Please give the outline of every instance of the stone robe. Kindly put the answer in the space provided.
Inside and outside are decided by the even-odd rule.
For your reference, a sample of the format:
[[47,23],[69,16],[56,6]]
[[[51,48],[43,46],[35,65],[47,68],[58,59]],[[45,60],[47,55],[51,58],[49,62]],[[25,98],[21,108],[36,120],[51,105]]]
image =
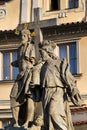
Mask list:
[[[67,64],[65,61],[61,62],[60,60],[54,60],[50,62],[45,62],[42,67],[40,75],[41,79],[41,85],[43,88],[42,104],[43,104],[44,122],[44,124],[45,130],[74,130],[72,122],[70,110],[69,108],[67,94],[68,94],[67,91],[69,89],[69,96],[73,96],[71,95],[72,91],[73,90],[78,93],[75,85],[76,85],[75,82],[74,78],[70,76],[69,78],[69,73],[70,73],[68,69]],[[69,79],[69,80],[67,79],[68,77]],[[78,102],[77,106],[79,104]]]
[[31,80],[32,74],[31,70],[32,71],[33,64],[30,62],[31,58],[35,58],[35,52],[34,45],[30,43],[25,44],[27,45],[23,44],[21,44],[18,49],[18,53],[17,60],[12,63],[12,65],[19,68],[19,74],[18,74],[15,82],[11,91],[10,98],[11,96],[11,107],[13,107],[23,104],[24,101],[25,103],[26,99],[26,94],[29,94],[29,85]]

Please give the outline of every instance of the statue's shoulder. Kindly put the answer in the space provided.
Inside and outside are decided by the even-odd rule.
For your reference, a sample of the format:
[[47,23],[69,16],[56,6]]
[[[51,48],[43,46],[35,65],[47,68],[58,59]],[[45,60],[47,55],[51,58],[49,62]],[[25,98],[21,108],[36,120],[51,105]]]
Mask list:
[[54,62],[53,62],[55,66],[60,67],[61,63],[61,59],[60,58],[56,58],[58,59],[54,60]]
[[28,42],[27,44],[27,48],[33,49],[34,48],[34,44],[32,42]]
[[19,51],[22,47],[23,45],[21,42],[18,47]]

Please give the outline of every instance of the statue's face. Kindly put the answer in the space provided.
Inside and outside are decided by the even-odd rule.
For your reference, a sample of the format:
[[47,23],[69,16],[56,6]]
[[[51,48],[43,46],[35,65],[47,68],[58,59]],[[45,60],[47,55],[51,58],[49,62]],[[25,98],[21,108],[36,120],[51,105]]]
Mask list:
[[42,50],[40,52],[41,57],[43,61],[47,61],[51,58],[50,57],[46,51]]
[[24,43],[28,42],[28,35],[26,34],[22,34],[22,40]]

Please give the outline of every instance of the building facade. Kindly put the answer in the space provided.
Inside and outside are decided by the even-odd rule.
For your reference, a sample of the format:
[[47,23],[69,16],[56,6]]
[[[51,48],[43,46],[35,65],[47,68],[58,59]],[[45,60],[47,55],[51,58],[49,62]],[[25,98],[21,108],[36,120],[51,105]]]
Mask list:
[[[16,33],[20,32],[23,28],[27,27],[31,32],[34,31],[35,33],[35,46],[38,53],[38,43],[44,39],[53,40],[57,45],[55,52],[62,60],[65,56],[70,64],[70,70],[74,77],[76,78],[77,82],[77,86],[79,90],[82,97],[83,102],[83,106],[82,107],[78,107],[72,106],[74,105],[70,103],[73,121],[73,122],[76,127],[76,129],[80,129],[79,124],[83,130],[86,130],[87,118],[87,90],[86,92],[87,86],[87,63],[86,59],[87,51],[87,1],[85,0],[1,0],[0,3],[0,128],[2,128],[8,124],[9,124],[12,118],[12,115],[10,107],[10,101],[9,95],[18,71],[17,69],[11,66],[11,62],[15,60],[17,55],[17,49],[21,41],[21,35],[16,35]],[[37,54],[37,58],[38,60],[38,56]]]

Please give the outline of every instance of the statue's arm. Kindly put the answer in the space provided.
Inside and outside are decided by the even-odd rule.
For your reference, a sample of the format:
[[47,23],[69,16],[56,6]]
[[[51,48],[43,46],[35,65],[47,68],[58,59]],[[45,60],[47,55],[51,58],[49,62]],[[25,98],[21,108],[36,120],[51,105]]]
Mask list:
[[17,55],[17,60],[14,61],[10,64],[14,67],[19,67],[19,62],[20,56],[21,44],[18,48]]
[[62,68],[61,66],[62,71],[61,72],[62,76],[61,76],[66,88],[67,92],[68,95],[73,103],[73,104],[78,105],[80,105],[81,107],[82,103],[81,97],[79,91],[77,87],[77,82],[73,75],[71,73],[69,68],[69,64],[67,62],[65,58],[62,64]]
[[35,48],[33,44],[29,44],[31,45],[27,47],[25,54],[25,60],[29,61],[33,66],[35,63]]
[[82,101],[81,96],[77,87],[77,82],[74,78],[73,76],[72,78],[71,72],[68,76],[68,82],[69,86],[67,88],[67,92],[73,104],[77,106],[81,106],[82,105]]

